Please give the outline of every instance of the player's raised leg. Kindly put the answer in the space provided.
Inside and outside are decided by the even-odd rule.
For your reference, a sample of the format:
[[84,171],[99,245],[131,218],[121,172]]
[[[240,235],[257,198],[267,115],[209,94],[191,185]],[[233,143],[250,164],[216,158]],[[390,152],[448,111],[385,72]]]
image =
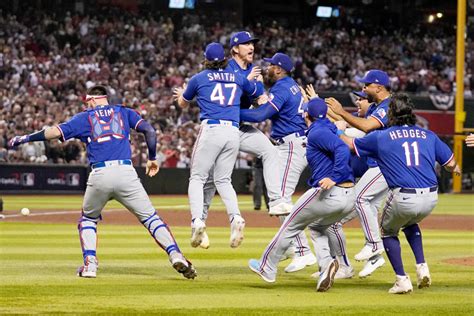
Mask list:
[[280,209],[285,210],[287,214],[292,206],[284,203],[282,197],[280,184],[281,174],[280,176],[279,162],[276,158],[278,155],[277,149],[265,135],[259,130],[250,125],[243,124],[240,128],[240,149],[241,151],[253,154],[258,157],[262,158],[264,178],[265,184],[267,188],[267,192],[270,200],[269,204],[271,213],[272,210]]
[[222,150],[219,156],[216,160],[214,171],[214,181],[218,192],[226,207],[227,212],[231,225],[230,247],[234,248],[238,247],[241,243],[243,239],[243,230],[245,226],[245,221],[241,216],[238,204],[237,196],[231,182],[231,177],[233,169],[239,150],[239,134],[237,128],[223,126],[221,131],[215,130],[216,134],[215,137],[222,137],[226,140],[226,144]]
[[116,200],[123,204],[127,209],[133,213],[147,230],[155,241],[167,254],[170,262],[175,270],[182,274],[189,279],[193,279],[197,276],[196,271],[190,262],[183,255],[178,245],[167,224],[159,217],[139,179],[135,169],[131,166],[117,166],[123,170],[119,173],[115,172],[112,168],[109,168],[111,181],[116,184],[113,196]]

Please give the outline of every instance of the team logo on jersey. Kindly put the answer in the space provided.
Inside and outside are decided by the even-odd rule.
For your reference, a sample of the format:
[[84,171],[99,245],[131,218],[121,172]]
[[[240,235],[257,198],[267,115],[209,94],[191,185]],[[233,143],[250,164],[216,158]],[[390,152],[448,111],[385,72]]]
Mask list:
[[383,119],[386,115],[386,111],[383,109],[379,109],[377,112],[378,115]]

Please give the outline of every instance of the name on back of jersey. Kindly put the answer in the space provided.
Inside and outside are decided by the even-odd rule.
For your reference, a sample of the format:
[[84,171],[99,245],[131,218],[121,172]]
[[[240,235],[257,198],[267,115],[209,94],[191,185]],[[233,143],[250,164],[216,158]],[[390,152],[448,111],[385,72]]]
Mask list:
[[400,129],[402,130],[397,129],[389,132],[390,138],[393,140],[404,138],[417,138],[426,139],[426,132],[421,130],[416,129],[408,129],[410,130],[404,129]]
[[98,116],[103,117],[107,117],[111,116],[112,112],[113,112],[113,108],[108,108],[110,109],[96,109],[95,112]]
[[210,72],[212,73],[208,73],[207,76],[209,81],[226,81],[235,82],[235,74],[230,73],[226,72]]
[[290,88],[290,92],[294,95],[295,95],[300,92],[300,89],[298,85],[292,85]]

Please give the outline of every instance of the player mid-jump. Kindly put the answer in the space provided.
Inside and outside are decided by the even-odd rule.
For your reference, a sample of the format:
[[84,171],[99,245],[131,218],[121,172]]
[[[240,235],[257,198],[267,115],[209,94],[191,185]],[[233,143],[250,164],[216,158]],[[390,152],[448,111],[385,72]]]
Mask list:
[[200,246],[206,236],[205,218],[203,205],[204,195],[204,185],[212,173],[215,185],[226,207],[231,226],[230,246],[234,248],[239,246],[243,239],[243,231],[245,222],[240,213],[236,193],[231,183],[231,176],[239,149],[240,98],[243,94],[257,96],[263,92],[256,83],[227,69],[227,61],[222,44],[212,43],[206,46],[204,65],[205,69],[191,78],[186,88],[176,88],[173,95],[181,107],[187,107],[193,98],[197,96],[197,102],[200,109],[201,128],[195,143],[191,163],[191,171],[188,192],[192,216],[192,229],[191,246],[196,247]]

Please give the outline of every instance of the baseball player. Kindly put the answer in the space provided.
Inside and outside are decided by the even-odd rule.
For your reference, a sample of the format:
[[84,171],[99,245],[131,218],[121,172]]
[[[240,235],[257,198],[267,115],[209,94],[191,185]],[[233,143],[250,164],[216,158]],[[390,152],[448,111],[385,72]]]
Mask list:
[[[379,230],[378,215],[378,210],[388,191],[388,186],[374,158],[368,157],[367,160],[368,169],[358,181],[355,188],[356,192],[356,201],[355,208],[360,219],[366,240],[366,244],[359,253],[353,257],[358,261],[368,261],[359,274],[360,277],[366,277],[382,266],[385,262],[381,255],[384,250]],[[367,94],[370,105],[364,118],[357,117],[344,110],[339,102],[333,98],[326,99],[326,101],[333,112],[340,116],[350,125],[368,134],[374,130],[386,128],[388,121],[388,105],[390,102],[390,84],[388,75],[383,71],[374,69],[367,72],[363,78],[358,81],[364,84],[363,92]]]
[[195,143],[191,161],[191,171],[188,192],[192,217],[192,228],[191,245],[196,248],[202,243],[203,238],[207,238],[203,206],[204,192],[204,186],[212,170],[215,185],[226,207],[231,225],[230,247],[237,248],[242,242],[245,222],[240,213],[236,193],[231,183],[231,177],[233,169],[239,150],[240,97],[244,93],[250,96],[259,96],[263,91],[256,84],[228,69],[223,46],[218,43],[212,43],[206,46],[204,65],[205,69],[191,78],[186,88],[176,88],[174,94],[176,99],[181,107],[187,107],[193,98],[197,96],[197,102],[200,109],[201,128]]
[[[357,215],[355,208],[351,213],[341,220],[330,227],[325,232],[325,236],[321,236],[318,232],[314,232],[311,236],[315,249],[318,249],[319,238],[328,238],[331,252],[331,255],[337,259],[339,263],[339,268],[335,276],[335,279],[346,279],[354,277],[355,272],[347,255],[346,239],[345,234],[342,228],[343,225],[358,216]],[[371,103],[367,99],[367,94],[362,91],[354,91],[352,92],[356,97],[355,103],[358,109],[357,111],[351,114],[358,117],[364,117]],[[351,168],[355,179],[359,179],[368,169],[365,157],[361,158],[354,154],[351,154],[350,161]],[[345,134],[359,136],[364,134],[358,130],[347,128]],[[310,84],[306,90],[308,93],[308,97],[314,97],[315,93],[313,88]],[[315,272],[312,276],[314,278],[319,278],[319,272]],[[339,122],[335,122],[337,127]]]
[[383,243],[387,255],[396,274],[396,282],[388,292],[394,294],[410,293],[413,289],[409,276],[405,273],[402,261],[400,243],[398,237],[399,229],[403,230],[413,252],[416,260],[417,284],[419,288],[429,287],[431,283],[431,277],[424,256],[421,231],[418,223],[431,213],[437,202],[437,179],[435,169],[435,162],[441,163],[448,171],[460,174],[460,170],[449,147],[439,139],[435,133],[416,126],[416,117],[413,111],[414,107],[408,96],[404,94],[393,96],[389,108],[389,128],[371,133],[364,138],[352,139],[345,136],[340,136],[358,156],[368,156],[376,158],[389,187],[389,194],[384,207],[381,222]]
[[[287,214],[292,208],[291,204],[285,202],[282,198],[280,184],[280,177],[278,165],[278,161],[274,159],[278,154],[277,150],[268,138],[258,129],[248,124],[240,124],[239,133],[240,146],[238,150],[252,154],[262,159],[265,185],[266,186],[269,199],[269,215],[277,215]],[[230,71],[245,77],[250,80],[257,80],[257,84],[261,84],[262,78],[260,68],[253,65],[254,53],[255,48],[254,44],[260,40],[253,37],[248,31],[240,31],[232,35],[230,39],[230,52],[232,57],[229,61],[228,66]],[[211,176],[206,183],[204,187],[204,221],[207,217],[208,209],[215,194],[216,190]],[[245,109],[251,107],[254,97],[242,95],[240,102],[241,108]],[[203,237],[203,241],[200,246],[206,249],[210,246],[209,239],[205,231]]]
[[[270,118],[272,122],[272,129],[271,136],[277,144],[280,175],[281,193],[286,203],[291,203],[291,199],[301,174],[308,164],[306,157],[306,149],[304,145],[306,138],[305,132],[307,127],[302,115],[302,106],[304,102],[304,98],[297,83],[289,75],[293,68],[293,63],[290,57],[282,53],[277,53],[271,58],[264,58],[270,65],[267,71],[267,81],[271,85],[268,100],[263,98],[258,102],[262,105],[257,109],[241,109],[241,120],[249,122],[260,122]],[[316,258],[311,252],[305,233],[301,231],[300,235],[295,236],[294,245],[296,249],[293,261],[286,267],[285,272],[294,272],[316,263]],[[281,221],[285,219],[280,216]]]
[[[300,108],[304,113],[305,119],[309,128],[307,132],[307,159],[312,173],[308,183],[312,188],[305,192],[298,200],[277,233],[267,247],[259,260],[253,259],[249,260],[249,268],[267,282],[275,282],[278,263],[294,237],[302,233],[306,227],[322,232],[330,226],[341,219],[351,211],[355,199],[353,179],[349,164],[350,152],[344,144],[337,136],[337,128],[326,118],[327,106],[322,98],[314,98]],[[321,270],[321,274],[317,286],[317,291],[323,292],[329,290],[334,281],[334,277],[339,267],[338,261],[330,256],[328,241],[325,238],[325,243],[320,243],[316,253]]]
[[64,141],[76,137],[86,144],[88,159],[92,169],[87,182],[87,186],[84,198],[82,215],[79,221],[78,227],[84,263],[78,270],[78,277],[96,278],[98,262],[96,257],[97,239],[97,224],[101,218],[101,211],[109,200],[114,199],[120,202],[140,220],[160,247],[165,250],[173,267],[185,277],[194,279],[197,274],[193,266],[182,254],[168,226],[157,214],[132,165],[129,137],[132,128],[144,134],[148,148],[149,156],[146,166],[146,174],[151,177],[156,175],[159,169],[156,159],[156,135],[154,129],[133,110],[120,105],[108,105],[107,90],[104,86],[97,85],[92,87],[88,90],[86,98],[87,110],[76,115],[66,122],[30,135],[16,136],[8,143],[12,147],[28,142],[41,141],[56,139]]

